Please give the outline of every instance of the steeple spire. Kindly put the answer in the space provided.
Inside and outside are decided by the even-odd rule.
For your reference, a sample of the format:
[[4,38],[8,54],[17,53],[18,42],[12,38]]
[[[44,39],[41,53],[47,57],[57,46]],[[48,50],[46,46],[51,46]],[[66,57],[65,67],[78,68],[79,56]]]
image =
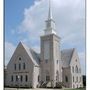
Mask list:
[[52,19],[52,13],[51,4],[51,0],[49,0],[49,11],[48,16],[48,20]]
[[45,35],[52,34],[56,34],[55,30],[56,30],[55,26],[55,22],[52,17],[51,2],[51,0],[49,0],[49,6],[48,19],[46,20],[46,24]]

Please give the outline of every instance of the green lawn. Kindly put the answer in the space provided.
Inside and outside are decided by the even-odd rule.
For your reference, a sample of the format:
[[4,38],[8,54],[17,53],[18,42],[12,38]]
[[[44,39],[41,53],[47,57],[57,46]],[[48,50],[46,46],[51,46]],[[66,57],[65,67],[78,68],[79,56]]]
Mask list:
[[79,89],[63,89],[66,90],[86,90],[86,88],[81,88]]

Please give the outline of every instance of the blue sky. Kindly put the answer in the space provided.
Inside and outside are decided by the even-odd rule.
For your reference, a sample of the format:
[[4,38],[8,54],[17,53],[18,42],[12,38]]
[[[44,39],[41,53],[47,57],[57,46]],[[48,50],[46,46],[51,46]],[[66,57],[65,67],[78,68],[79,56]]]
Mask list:
[[[40,52],[40,36],[43,35],[43,32],[45,28],[45,20],[47,19],[48,11],[48,0],[5,0],[5,62],[6,66],[11,57],[16,47],[20,41],[21,41],[38,52]],[[61,37],[61,41],[60,46],[61,46],[61,50],[63,49],[72,48],[76,48],[79,55],[81,65],[83,74],[85,74],[85,0],[51,0],[52,1],[52,5],[53,19],[55,20],[56,24],[56,29],[57,35],[59,35]],[[74,1],[74,3],[72,2]]]
[[[27,8],[33,4],[34,0],[5,0],[5,40],[7,41],[11,41],[15,44],[17,44],[18,39],[15,37],[19,37],[18,36],[16,33],[13,37],[12,32],[11,30],[14,28],[16,28],[23,18],[23,12],[24,8]],[[13,40],[14,39],[16,40]]]

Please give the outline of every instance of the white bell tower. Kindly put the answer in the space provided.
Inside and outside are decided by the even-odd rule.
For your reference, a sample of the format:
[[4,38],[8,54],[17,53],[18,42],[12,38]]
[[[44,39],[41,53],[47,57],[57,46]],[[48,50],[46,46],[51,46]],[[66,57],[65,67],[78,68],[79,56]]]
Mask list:
[[46,82],[46,83],[51,82],[51,87],[55,87],[57,82],[61,82],[62,81],[61,74],[62,76],[61,69],[61,61],[60,46],[60,37],[56,34],[55,30],[56,31],[55,25],[55,21],[52,19],[52,15],[51,4],[50,0],[49,1],[49,8],[48,19],[46,21],[46,28],[44,32],[46,33],[42,36],[41,37],[41,63],[40,61],[41,69],[41,81]]

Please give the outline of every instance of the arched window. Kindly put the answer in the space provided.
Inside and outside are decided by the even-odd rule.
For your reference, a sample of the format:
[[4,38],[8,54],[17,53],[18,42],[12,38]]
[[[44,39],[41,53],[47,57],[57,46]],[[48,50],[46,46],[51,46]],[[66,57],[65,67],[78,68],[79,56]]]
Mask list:
[[65,81],[68,82],[68,78],[69,77],[65,76]]
[[74,74],[74,67],[72,67],[72,71]]
[[77,64],[75,69],[76,73],[78,73],[78,69]]

